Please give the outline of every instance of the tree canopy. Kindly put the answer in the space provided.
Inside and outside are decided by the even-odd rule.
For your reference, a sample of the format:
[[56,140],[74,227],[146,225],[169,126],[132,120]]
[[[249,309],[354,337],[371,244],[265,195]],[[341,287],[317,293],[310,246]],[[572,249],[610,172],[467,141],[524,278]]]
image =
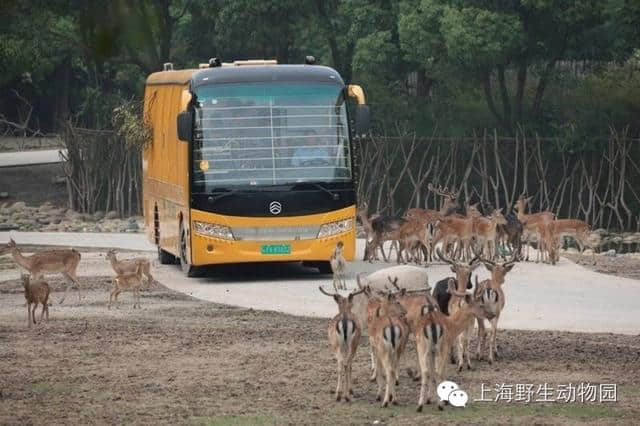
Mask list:
[[623,0],[492,0],[237,0],[124,0],[83,2],[75,0],[0,1],[0,113],[4,123],[21,123],[44,132],[55,132],[69,119],[91,128],[111,127],[110,111],[130,98],[141,98],[146,75],[161,69],[164,62],[173,62],[176,67],[192,67],[215,56],[226,60],[275,57],[280,63],[301,63],[306,55],[314,55],[319,63],[335,67],[346,81],[362,84],[372,105],[379,133],[402,126],[427,134],[435,130],[444,135],[468,134],[478,129],[496,127],[507,133],[526,128],[552,136],[568,131],[582,135],[603,135],[609,127],[631,124],[638,133],[637,116],[640,109],[640,3]]

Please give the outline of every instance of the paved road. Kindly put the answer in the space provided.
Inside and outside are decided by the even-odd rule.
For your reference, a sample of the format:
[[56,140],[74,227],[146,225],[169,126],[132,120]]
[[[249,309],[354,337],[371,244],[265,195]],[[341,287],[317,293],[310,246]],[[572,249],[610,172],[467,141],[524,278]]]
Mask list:
[[[501,318],[501,327],[517,329],[547,329],[586,332],[610,332],[636,335],[640,333],[640,281],[592,272],[563,258],[557,266],[518,263],[507,277],[505,287],[507,306]],[[209,301],[258,309],[279,311],[295,315],[330,317],[336,312],[333,300],[318,293],[317,286],[321,284],[331,289],[331,278],[295,264],[262,264],[250,266],[232,266],[212,268],[204,278],[184,278],[176,265],[156,266],[154,274],[166,287]],[[153,248],[142,234],[85,234],[0,232],[0,244],[6,242],[10,235],[19,243],[29,243],[105,247],[120,247],[124,249],[148,250],[151,258]],[[389,266],[381,263],[372,264],[355,262],[350,265],[351,278],[347,281],[350,289],[357,287],[353,278],[355,272],[370,272]],[[427,268],[431,283],[451,274],[448,265],[434,264]],[[110,273],[106,265],[98,271],[83,271],[81,262],[80,275]],[[480,279],[490,276],[483,266],[477,269]],[[361,256],[364,241],[359,241],[358,248]],[[5,273],[5,279],[14,278]]]
[[60,151],[66,152],[66,150],[53,149],[55,150],[42,150],[26,151],[8,152],[0,153],[0,167],[4,167],[41,164],[58,163],[62,161],[60,154]]

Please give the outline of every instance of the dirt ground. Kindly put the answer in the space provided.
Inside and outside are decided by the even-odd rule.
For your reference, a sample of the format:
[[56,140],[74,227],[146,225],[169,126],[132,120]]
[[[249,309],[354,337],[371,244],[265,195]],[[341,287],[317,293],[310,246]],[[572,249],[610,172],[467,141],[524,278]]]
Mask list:
[[596,256],[596,263],[594,266],[590,256],[586,256],[581,259],[579,254],[563,254],[561,255],[593,271],[608,274],[640,280],[640,258],[623,255],[611,256]]
[[[74,289],[62,306],[58,304],[64,281],[54,274],[49,280],[54,289],[49,321],[28,329],[22,288],[19,280],[0,281],[0,424],[325,424],[548,424],[637,424],[640,419],[640,335],[586,334],[547,331],[501,331],[497,337],[502,359],[493,365],[477,360],[472,371],[457,372],[449,365],[447,376],[469,394],[470,402],[466,408],[446,407],[444,413],[429,405],[423,413],[415,413],[419,385],[408,378],[405,369],[416,365],[415,347],[410,341],[404,356],[398,396],[400,405],[383,410],[375,400],[375,385],[369,382],[369,340],[363,337],[353,368],[355,400],[350,403],[335,403],[336,365],[326,343],[326,320],[236,308],[203,302],[159,286],[142,294],[142,309],[132,309],[132,294],[121,294],[119,308],[107,309],[110,276],[82,278],[85,297],[80,303]],[[553,390],[550,399],[558,399],[558,387],[585,384],[617,384],[617,402],[599,403],[581,402],[576,392],[576,402],[516,403],[516,385],[533,385],[534,391],[546,383]],[[481,402],[481,386],[489,390],[484,397],[498,402]],[[507,402],[507,389],[512,388],[512,402]],[[501,395],[495,388],[504,383]],[[537,391],[530,399],[540,399]]]

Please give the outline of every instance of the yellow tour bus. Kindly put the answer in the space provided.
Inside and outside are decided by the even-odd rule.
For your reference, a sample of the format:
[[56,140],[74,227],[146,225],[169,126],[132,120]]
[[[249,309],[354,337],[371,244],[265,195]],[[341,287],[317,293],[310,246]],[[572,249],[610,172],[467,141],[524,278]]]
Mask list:
[[[143,207],[148,239],[158,247],[158,256],[161,263],[179,263],[186,276],[193,276],[199,266],[229,263],[299,261],[324,273],[330,272],[329,260],[337,243],[343,241],[345,259],[352,260],[355,255],[355,189],[353,169],[352,136],[366,132],[369,125],[369,112],[361,86],[346,85],[335,69],[315,64],[313,57],[307,57],[305,64],[282,65],[273,60],[256,60],[221,63],[216,57],[196,69],[174,70],[172,64],[166,63],[163,71],[151,74],[146,81],[144,115],[153,132],[152,144],[145,148],[143,159]],[[355,101],[354,129],[350,124],[346,101],[351,96]]]

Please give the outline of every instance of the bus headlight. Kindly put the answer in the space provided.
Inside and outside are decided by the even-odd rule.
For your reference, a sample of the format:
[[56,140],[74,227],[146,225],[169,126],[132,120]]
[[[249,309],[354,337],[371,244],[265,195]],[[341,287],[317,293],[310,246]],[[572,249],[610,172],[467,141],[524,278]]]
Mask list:
[[234,240],[234,237],[229,227],[223,225],[215,224],[205,222],[193,221],[194,228],[194,232],[201,235],[213,237],[223,239],[230,240]]
[[325,224],[321,226],[317,236],[317,238],[323,238],[342,233],[350,231],[353,229],[353,219],[347,219],[338,221]]

